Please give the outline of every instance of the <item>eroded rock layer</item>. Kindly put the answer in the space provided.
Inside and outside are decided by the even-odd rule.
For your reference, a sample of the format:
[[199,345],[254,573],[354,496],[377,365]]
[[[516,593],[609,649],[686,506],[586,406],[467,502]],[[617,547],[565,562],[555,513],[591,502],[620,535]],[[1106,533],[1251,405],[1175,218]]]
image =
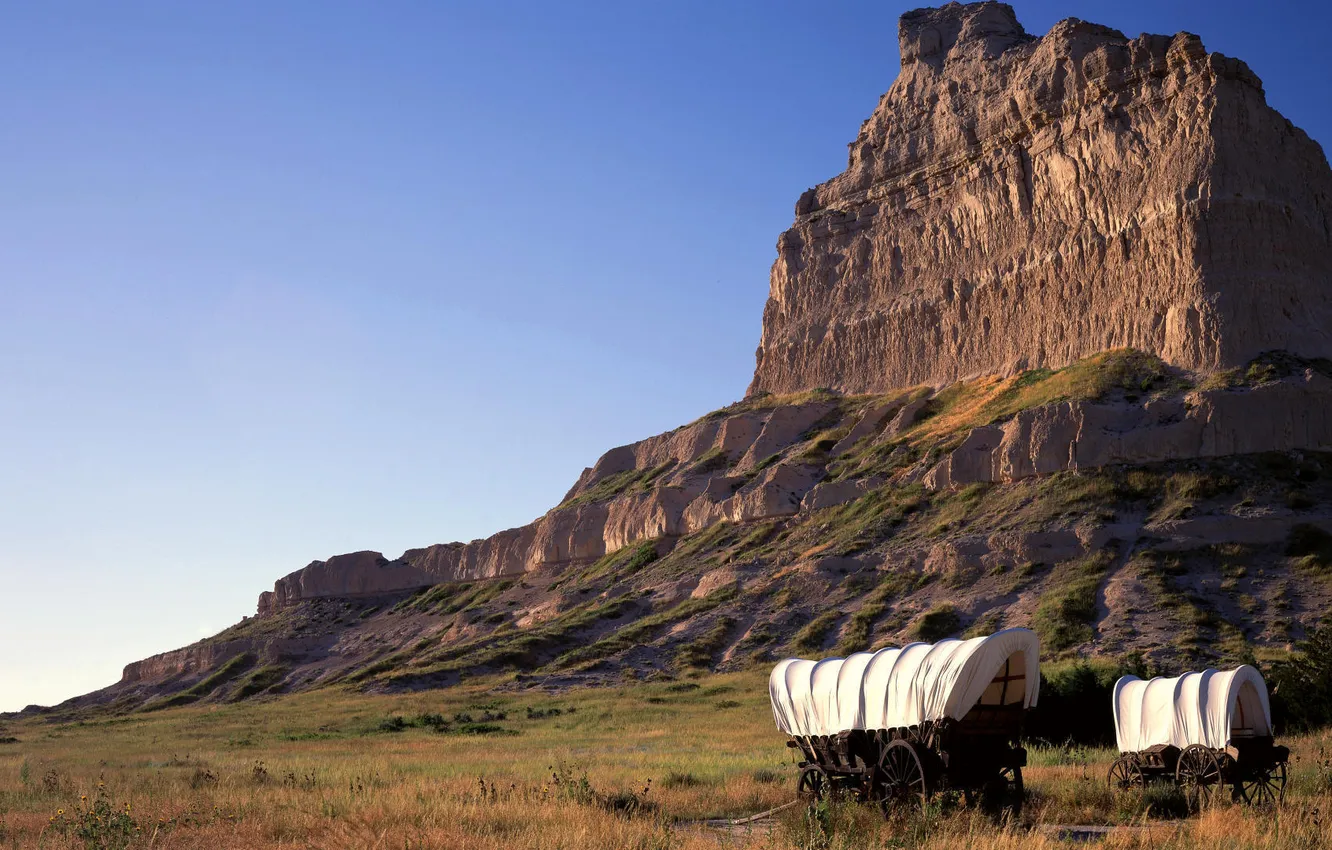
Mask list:
[[[919,483],[934,491],[976,483],[1009,483],[1034,476],[1109,466],[1284,451],[1332,449],[1332,378],[1311,368],[1251,386],[1220,387],[1131,399],[1118,392],[1106,398],[1063,401],[1033,406],[1002,421],[963,430],[959,444],[939,458],[921,448],[948,438],[930,431],[945,397],[920,389],[855,398],[826,395],[765,407],[751,403],[716,413],[661,435],[610,450],[582,474],[561,505],[530,524],[467,543],[451,543],[410,550],[393,562],[372,551],[320,560],[283,578],[258,600],[261,617],[312,598],[370,595],[455,581],[513,576],[548,567],[586,564],[633,543],[692,534],[722,523],[744,523],[796,516],[847,504],[879,490]],[[978,398],[999,398],[1014,382],[980,381],[974,391]]]
[[822,386],[863,393],[1067,363],[1097,351],[1132,346],[1194,371],[1238,365],[1271,348],[1321,356],[1332,352],[1332,173],[1318,144],[1267,105],[1261,83],[1243,62],[1206,51],[1197,35],[1125,37],[1107,27],[1066,19],[1040,39],[1026,34],[1009,6],[997,2],[908,12],[900,21],[901,73],[851,144],[847,171],[801,196],[794,226],[780,236],[751,392],[790,392]]

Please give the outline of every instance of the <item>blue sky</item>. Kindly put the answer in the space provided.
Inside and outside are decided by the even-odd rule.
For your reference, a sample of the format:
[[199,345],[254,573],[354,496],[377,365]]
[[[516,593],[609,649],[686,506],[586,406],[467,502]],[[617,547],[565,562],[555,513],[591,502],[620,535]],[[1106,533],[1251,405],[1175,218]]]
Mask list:
[[[56,701],[116,681],[124,663],[186,644],[252,613],[257,593],[311,560],[363,548],[385,552],[484,535],[540,516],[605,449],[677,426],[741,396],[751,373],[774,244],[802,190],[842,170],[846,145],[897,73],[896,16],[916,3],[270,3],[53,3],[0,4],[0,377],[0,711]],[[1244,58],[1264,80],[1272,103],[1321,142],[1332,138],[1324,39],[1332,14],[1321,5],[1236,3],[1034,2],[1016,5],[1029,32],[1074,15],[1136,33],[1194,31],[1209,48]]]

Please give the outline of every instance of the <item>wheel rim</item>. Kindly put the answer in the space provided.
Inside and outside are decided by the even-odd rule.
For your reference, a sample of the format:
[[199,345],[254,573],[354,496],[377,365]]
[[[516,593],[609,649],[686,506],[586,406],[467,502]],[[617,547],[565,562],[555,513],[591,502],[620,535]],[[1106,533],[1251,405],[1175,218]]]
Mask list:
[[1286,780],[1286,763],[1278,763],[1267,768],[1258,771],[1241,781],[1239,791],[1245,802],[1255,806],[1271,806],[1279,804],[1283,799]]
[[804,769],[801,774],[797,785],[797,798],[802,801],[811,802],[820,800],[826,795],[828,784],[827,777],[821,768],[812,766]]
[[1176,774],[1177,783],[1182,789],[1190,808],[1200,808],[1206,806],[1211,798],[1213,788],[1220,784],[1222,778],[1220,764],[1212,753],[1195,745],[1186,749],[1180,757]]
[[1135,788],[1141,788],[1144,784],[1142,771],[1138,764],[1131,759],[1121,757],[1112,764],[1107,777],[1107,783],[1112,790],[1125,791]]
[[922,763],[912,747],[904,741],[892,741],[882,754],[879,765],[882,791],[880,800],[886,811],[888,806],[896,804],[925,804],[927,797],[927,788]]

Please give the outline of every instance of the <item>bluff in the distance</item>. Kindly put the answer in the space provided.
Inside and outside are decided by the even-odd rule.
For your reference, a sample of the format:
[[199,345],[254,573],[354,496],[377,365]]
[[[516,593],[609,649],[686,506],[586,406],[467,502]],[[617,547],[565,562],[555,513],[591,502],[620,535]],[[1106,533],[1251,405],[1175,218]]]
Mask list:
[[[311,598],[363,595],[452,581],[518,575],[543,567],[587,563],[638,541],[693,534],[716,523],[766,520],[861,497],[866,482],[831,484],[811,465],[771,461],[771,456],[825,428],[829,405],[783,403],[782,394],[818,388],[887,395],[852,432],[886,442],[897,439],[926,406],[924,385],[947,386],[965,378],[1065,365],[1110,349],[1131,347],[1198,374],[1246,363],[1274,348],[1314,356],[1332,353],[1332,173],[1319,145],[1266,104],[1261,83],[1242,61],[1207,52],[1194,34],[1126,36],[1112,29],[1070,18],[1039,38],[1027,35],[1008,4],[984,2],[910,11],[899,20],[902,70],[852,144],[848,171],[800,196],[795,226],[780,236],[750,400],[735,409],[606,453],[551,511],[531,523],[473,541],[410,550],[392,562],[373,551],[334,556],[282,577],[258,602],[261,617]],[[1332,446],[1321,411],[1328,388],[1316,380],[1249,393],[1222,393],[1147,407],[1032,410],[1004,425],[980,428],[920,479],[940,487],[1015,479],[1008,466],[1038,474],[1107,464]]]
[[902,72],[853,143],[848,171],[799,198],[796,225],[780,237],[754,379],[746,399],[672,431],[606,452],[542,518],[479,540],[410,550],[392,561],[373,551],[333,556],[285,576],[259,598],[258,615],[196,645],[129,665],[121,683],[75,703],[165,706],[343,682],[391,690],[444,686],[474,672],[516,669],[556,684],[620,669],[669,671],[683,664],[738,668],[778,652],[821,653],[1035,623],[1063,651],[1152,654],[1207,662],[1290,641],[1330,603],[1323,570],[1332,568],[1332,371],[1332,243],[1332,173],[1318,145],[1266,105],[1260,82],[1242,62],[1206,52],[1196,35],[1138,37],[1070,19],[1039,39],[1026,34],[1005,4],[984,3],[913,12],[901,18]]
[[1273,348],[1313,357],[1332,354],[1332,174],[1320,146],[1267,105],[1261,83],[1242,61],[1207,52],[1194,34],[1125,36],[1116,30],[1070,18],[1039,39],[1026,33],[1007,4],[952,5],[907,13],[900,21],[901,72],[851,144],[847,171],[800,196],[794,226],[780,236],[751,392],[785,393],[821,387],[861,393],[1067,364],[1095,352],[1128,346],[1157,355],[1175,366],[1202,371],[1238,366]]

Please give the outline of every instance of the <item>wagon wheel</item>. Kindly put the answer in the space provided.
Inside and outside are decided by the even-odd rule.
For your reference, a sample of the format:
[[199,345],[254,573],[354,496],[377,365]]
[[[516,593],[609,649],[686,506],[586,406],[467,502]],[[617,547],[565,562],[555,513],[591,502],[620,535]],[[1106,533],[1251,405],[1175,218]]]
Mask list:
[[1004,809],[1010,810],[1013,819],[1020,817],[1025,795],[1021,768],[1016,766],[1003,768],[997,776],[986,783],[982,791],[982,802],[985,808],[991,815],[998,816],[1002,814]]
[[880,756],[878,770],[879,802],[885,816],[894,805],[925,805],[928,794],[924,767],[913,746],[907,742],[899,739],[889,743]]
[[1204,807],[1211,801],[1214,791],[1222,782],[1222,773],[1221,764],[1209,749],[1195,744],[1187,747],[1179,757],[1176,769],[1176,783],[1184,794],[1190,809],[1196,809]]
[[1025,797],[1025,791],[1021,769],[1018,765],[1006,769],[1003,773],[1009,781],[1009,802],[1008,806],[1015,820],[1020,817]]
[[1141,789],[1145,787],[1145,778],[1137,759],[1130,755],[1121,755],[1110,767],[1107,778],[1107,785],[1114,791],[1127,791],[1131,789]]
[[802,802],[811,803],[824,799],[828,794],[830,782],[826,772],[823,768],[817,765],[807,765],[800,773],[797,786],[797,799]]
[[1238,794],[1245,802],[1255,806],[1271,806],[1280,804],[1283,800],[1287,774],[1285,762],[1277,762],[1263,768],[1256,770],[1236,783]]

